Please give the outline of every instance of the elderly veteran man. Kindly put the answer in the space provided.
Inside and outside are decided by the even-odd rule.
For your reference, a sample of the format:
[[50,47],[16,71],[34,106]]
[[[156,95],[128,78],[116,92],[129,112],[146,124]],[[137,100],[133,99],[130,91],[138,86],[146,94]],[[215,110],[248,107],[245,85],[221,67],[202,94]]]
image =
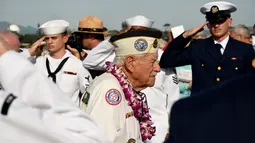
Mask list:
[[252,41],[250,32],[249,28],[244,25],[240,24],[238,25],[237,25],[229,29],[230,35],[233,38],[240,41],[248,44],[252,44]]
[[85,91],[89,84],[92,80],[90,73],[84,68],[81,61],[74,56],[67,50],[65,48],[65,44],[68,40],[67,29],[69,25],[68,21],[62,20],[53,20],[47,22],[43,24],[38,28],[43,32],[45,36],[33,44],[31,48],[36,49],[44,39],[48,48],[49,54],[47,54],[38,58],[35,65],[41,71],[47,76],[52,79],[52,81],[56,83],[65,94],[65,95],[70,97],[78,106],[81,95],[86,92]]
[[[228,28],[232,23],[231,13],[237,10],[236,6],[232,3],[222,1],[212,2],[206,4],[200,9],[201,13],[205,14],[207,22],[197,27],[187,31],[182,34],[173,40],[168,46],[162,56],[160,62],[160,66],[163,68],[170,67],[174,67],[192,64],[192,86],[191,95],[196,92],[200,92],[200,91],[215,85],[223,81],[240,76],[249,74],[254,73],[254,69],[252,66],[252,60],[254,57],[254,51],[252,45],[241,42],[234,39],[229,36]],[[184,47],[190,41],[192,36],[202,30],[205,25],[207,25],[209,29],[212,36],[208,38],[199,40],[193,40],[187,48]]]
[[82,143],[86,142],[93,143],[103,143],[105,142],[102,134],[93,120],[85,113],[75,106],[71,100],[68,97],[62,96],[63,92],[52,82],[43,75],[27,60],[19,54],[13,51],[13,47],[4,39],[0,37],[0,81],[5,90],[0,91],[0,143],[20,142],[33,143],[60,143],[69,142]]
[[114,143],[137,142],[139,143],[150,139],[154,136],[155,130],[152,124],[153,124],[150,118],[149,109],[147,103],[146,95],[140,92],[147,87],[153,86],[155,82],[155,77],[160,68],[157,62],[158,54],[157,56],[158,40],[161,36],[161,32],[148,30],[143,30],[141,31],[129,31],[125,33],[111,37],[111,41],[115,47],[116,56],[113,63],[107,62],[107,72],[103,74],[94,80],[88,89],[88,93],[82,99],[81,109],[85,111],[91,115],[104,132],[108,138],[108,142]]
[[[146,143],[153,142],[163,142],[165,139],[166,135],[168,132],[168,121],[170,109],[174,101],[178,100],[179,98],[179,87],[177,82],[175,82],[176,75],[172,69],[161,69],[159,73],[157,74],[156,79],[155,85],[153,87],[149,87],[141,91],[147,95],[147,96],[151,117],[153,122],[157,129],[155,136],[150,140],[145,142],[148,142]],[[141,15],[139,15],[126,19],[127,25],[130,27],[123,32],[128,31],[146,30],[150,29],[150,28],[154,22],[154,21],[151,20]],[[95,58],[94,62],[100,63],[104,63],[107,61],[114,61],[110,57],[115,55],[114,51],[115,47],[113,45],[109,44],[107,44],[112,46],[109,46],[103,45],[96,47],[101,49],[96,51],[98,52],[97,54],[95,49],[92,53],[100,57],[106,57],[105,59],[103,58]],[[163,51],[159,47],[158,54],[158,61]],[[160,40],[159,42],[159,46],[160,46]],[[107,58],[107,55],[111,55],[109,56]],[[109,41],[108,38],[107,41]],[[104,68],[106,67],[105,65]]]

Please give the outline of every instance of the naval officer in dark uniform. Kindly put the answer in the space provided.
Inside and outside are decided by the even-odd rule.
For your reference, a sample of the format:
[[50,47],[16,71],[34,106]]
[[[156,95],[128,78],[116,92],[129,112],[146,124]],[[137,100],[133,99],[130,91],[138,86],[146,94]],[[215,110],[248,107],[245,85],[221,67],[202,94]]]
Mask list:
[[[192,64],[192,94],[194,93],[215,85],[223,81],[243,75],[255,72],[252,66],[252,60],[254,57],[254,51],[251,45],[240,42],[231,38],[228,33],[228,29],[232,22],[231,13],[236,11],[237,9],[235,5],[231,3],[220,1],[222,2],[213,2],[206,4],[200,9],[201,13],[205,14],[207,22],[195,28],[189,30],[185,32],[179,36],[171,42],[169,44],[162,56],[160,62],[160,67],[164,68],[168,68]],[[193,40],[187,48],[185,47],[195,34],[202,30],[206,24],[212,36],[206,39]]]

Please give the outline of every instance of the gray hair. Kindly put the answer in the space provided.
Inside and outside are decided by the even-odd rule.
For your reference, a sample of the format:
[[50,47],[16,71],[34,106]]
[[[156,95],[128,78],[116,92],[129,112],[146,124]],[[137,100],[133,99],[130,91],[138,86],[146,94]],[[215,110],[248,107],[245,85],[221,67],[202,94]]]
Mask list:
[[250,38],[250,33],[249,28],[242,24],[240,24],[236,26],[231,29],[231,32],[233,32],[238,35],[240,35],[246,38]]
[[[126,56],[118,56],[117,58],[117,55],[114,59],[113,63],[117,64],[115,65],[123,66],[124,65],[124,61]],[[134,57],[141,58],[147,55],[148,54],[137,54],[139,55],[133,55],[136,56]]]
[[202,31],[199,32],[195,35],[192,37],[195,39],[205,39],[206,38],[206,34]]

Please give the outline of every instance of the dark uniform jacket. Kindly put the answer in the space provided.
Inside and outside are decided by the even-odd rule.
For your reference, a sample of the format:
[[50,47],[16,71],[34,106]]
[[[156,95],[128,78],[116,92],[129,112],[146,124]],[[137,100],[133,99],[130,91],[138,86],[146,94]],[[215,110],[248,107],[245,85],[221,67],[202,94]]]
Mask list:
[[241,75],[245,75],[254,72],[254,68],[252,66],[252,60],[254,57],[254,51],[251,45],[235,40],[230,37],[223,54],[220,60],[217,59],[217,54],[216,47],[214,41],[212,37],[205,39],[195,40],[190,43],[189,47],[184,48],[191,39],[189,38],[185,38],[181,35],[169,43],[161,58],[160,63],[161,68],[167,68],[181,66],[191,64],[192,68],[192,94],[194,93],[215,85],[221,82]]
[[254,133],[255,125],[255,103],[255,75],[246,75],[240,77],[236,79],[232,79],[219,84],[211,88],[195,94],[197,96],[191,96],[187,98],[182,99],[178,101],[173,105],[171,113],[170,126],[170,135],[168,139],[167,143],[254,143],[255,141]]

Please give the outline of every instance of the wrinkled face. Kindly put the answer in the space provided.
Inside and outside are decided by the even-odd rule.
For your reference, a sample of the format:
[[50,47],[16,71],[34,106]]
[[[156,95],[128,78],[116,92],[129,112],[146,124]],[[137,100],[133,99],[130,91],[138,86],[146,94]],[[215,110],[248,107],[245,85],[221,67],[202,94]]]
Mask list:
[[226,19],[226,20],[219,23],[213,24],[210,23],[206,26],[208,26],[208,28],[213,36],[217,38],[219,38],[223,37],[228,34],[228,29],[231,24],[232,24],[232,20],[233,19],[230,18]]
[[236,36],[235,32],[231,31],[229,31],[229,35],[233,38]]
[[155,77],[158,71],[159,73],[160,69],[159,65],[157,61],[158,55],[156,54],[147,54],[147,55],[140,57],[136,57],[135,61],[134,62],[134,70],[132,74],[133,78],[139,81],[140,86],[148,87],[152,87],[154,85],[155,81]]
[[234,32],[230,32],[230,36],[234,39],[248,44],[252,44],[252,42],[250,38],[251,37],[245,37],[239,34],[237,34]]
[[68,39],[68,35],[58,34],[54,35],[46,35],[45,38],[46,44],[48,48],[48,51],[51,53],[55,53],[59,51],[64,48],[65,50],[65,43],[66,43]]

